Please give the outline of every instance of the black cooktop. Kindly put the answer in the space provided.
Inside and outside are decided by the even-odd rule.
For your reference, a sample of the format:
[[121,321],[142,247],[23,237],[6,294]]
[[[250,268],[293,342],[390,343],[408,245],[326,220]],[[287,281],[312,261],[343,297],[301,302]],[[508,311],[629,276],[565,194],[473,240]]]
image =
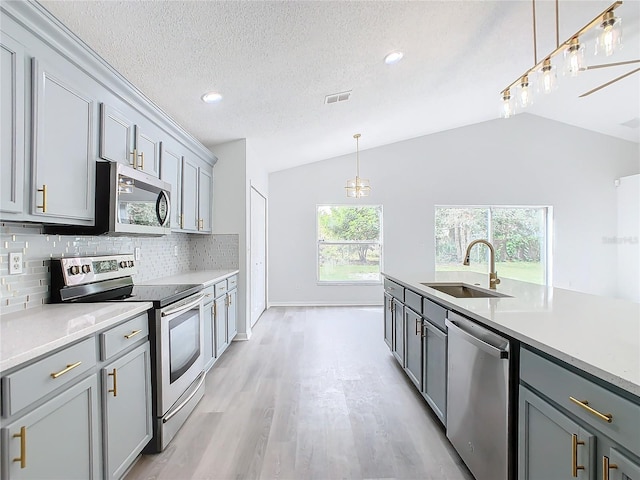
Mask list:
[[155,308],[161,308],[187,297],[202,290],[203,286],[200,284],[182,284],[178,285],[134,285],[128,293],[118,298],[111,299],[114,301],[144,301],[153,302]]

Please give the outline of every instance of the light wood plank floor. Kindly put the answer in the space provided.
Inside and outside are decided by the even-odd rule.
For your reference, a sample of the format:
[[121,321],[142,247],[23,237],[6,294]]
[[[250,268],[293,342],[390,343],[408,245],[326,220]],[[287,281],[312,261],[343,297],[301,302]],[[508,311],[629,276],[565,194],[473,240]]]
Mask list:
[[266,311],[254,328],[251,341],[234,342],[207,375],[205,396],[173,441],[162,454],[143,456],[127,476],[127,480],[148,479],[328,479],[397,479],[474,480],[449,443],[439,422],[392,356],[383,340],[382,307],[331,307],[279,308]]

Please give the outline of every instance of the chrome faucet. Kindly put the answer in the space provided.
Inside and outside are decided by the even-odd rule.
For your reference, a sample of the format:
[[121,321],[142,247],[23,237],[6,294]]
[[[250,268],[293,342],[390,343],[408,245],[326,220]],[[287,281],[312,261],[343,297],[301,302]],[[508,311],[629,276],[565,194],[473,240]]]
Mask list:
[[495,267],[495,251],[493,245],[489,241],[482,239],[478,239],[473,241],[468,245],[463,263],[464,266],[469,266],[470,262],[470,253],[473,246],[480,243],[485,244],[489,248],[490,252],[490,262],[489,285],[490,289],[496,289],[496,285],[500,283],[500,279],[497,277],[497,273]]

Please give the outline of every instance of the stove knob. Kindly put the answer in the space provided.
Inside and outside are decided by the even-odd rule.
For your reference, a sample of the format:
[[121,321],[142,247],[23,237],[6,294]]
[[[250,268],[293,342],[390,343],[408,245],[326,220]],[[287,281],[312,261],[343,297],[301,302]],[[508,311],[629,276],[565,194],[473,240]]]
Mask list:
[[80,273],[80,267],[76,265],[74,265],[69,268],[69,273],[72,275],[76,275]]
[[84,264],[86,265],[82,265],[82,272],[85,273],[85,274],[90,272],[91,270],[91,268],[89,264]]
[[127,266],[127,262],[123,260],[124,261],[120,261],[119,264],[120,268],[126,268]]
[[133,267],[134,266],[134,262],[130,260],[129,262],[128,260],[128,265],[129,267]]

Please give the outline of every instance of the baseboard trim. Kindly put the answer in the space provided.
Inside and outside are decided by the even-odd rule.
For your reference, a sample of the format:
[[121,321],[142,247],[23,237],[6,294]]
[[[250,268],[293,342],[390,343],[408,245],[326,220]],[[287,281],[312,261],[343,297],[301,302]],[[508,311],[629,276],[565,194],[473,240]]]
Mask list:
[[383,302],[352,302],[342,302],[338,303],[334,302],[329,302],[325,303],[321,302],[269,302],[268,307],[333,307],[374,307],[383,306]]
[[245,333],[239,333],[241,332],[237,333],[233,340],[234,341],[248,341],[250,338],[251,336],[250,332],[249,334]]

